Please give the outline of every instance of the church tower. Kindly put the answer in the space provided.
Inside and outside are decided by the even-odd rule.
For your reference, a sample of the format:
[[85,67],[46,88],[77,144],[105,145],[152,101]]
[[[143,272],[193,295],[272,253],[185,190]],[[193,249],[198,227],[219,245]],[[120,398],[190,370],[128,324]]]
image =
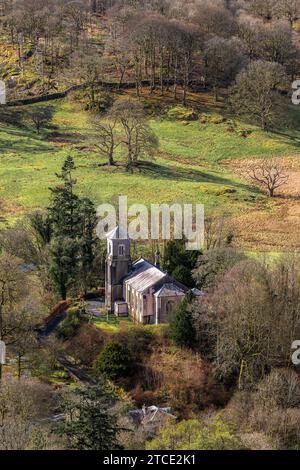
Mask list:
[[106,305],[111,313],[113,312],[114,306],[114,302],[123,298],[123,286],[122,279],[130,273],[131,269],[130,242],[127,231],[118,226],[111,232],[107,236],[107,255],[106,262],[105,285],[105,297]]

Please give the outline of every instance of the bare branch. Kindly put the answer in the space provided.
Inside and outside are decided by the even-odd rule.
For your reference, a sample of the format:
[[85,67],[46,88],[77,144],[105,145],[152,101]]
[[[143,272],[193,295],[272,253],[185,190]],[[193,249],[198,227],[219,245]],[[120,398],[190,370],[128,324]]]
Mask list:
[[249,165],[246,169],[246,174],[254,181],[258,183],[262,188],[267,189],[268,193],[270,197],[274,197],[276,189],[277,189],[288,183],[289,176],[285,172],[283,168],[279,162],[273,159],[253,163]]

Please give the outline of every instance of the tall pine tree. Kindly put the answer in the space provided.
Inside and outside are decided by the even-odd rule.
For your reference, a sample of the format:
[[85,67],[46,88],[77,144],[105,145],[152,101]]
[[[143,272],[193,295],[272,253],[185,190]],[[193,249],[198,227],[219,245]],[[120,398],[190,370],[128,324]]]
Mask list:
[[177,346],[182,347],[191,348],[195,345],[196,332],[194,327],[193,320],[191,313],[189,309],[189,306],[193,299],[192,293],[189,293],[179,305],[170,320],[170,336]]
[[50,275],[54,285],[61,298],[65,299],[70,289],[76,287],[77,294],[78,291],[86,293],[91,286],[93,281],[93,276],[96,242],[95,230],[96,224],[96,212],[93,203],[87,198],[80,198],[75,192],[76,180],[73,176],[76,167],[72,157],[68,156],[63,165],[60,173],[56,175],[61,183],[50,189],[52,195],[51,204],[47,212],[51,222],[51,241],[50,250],[51,258]]
[[78,258],[79,260],[79,243],[75,240],[65,237],[58,237],[52,240],[50,247],[51,263],[49,272],[57,292],[63,300],[65,300],[69,289],[75,281],[79,268]]
[[108,388],[102,383],[86,389],[76,389],[75,396],[68,400],[65,400],[62,406],[62,411],[64,416],[64,420],[57,431],[68,440],[68,445],[70,449],[83,450],[117,450],[123,449],[118,442],[117,435],[119,430],[117,424],[117,418],[110,412],[115,400]]
[[163,267],[166,272],[180,282],[191,288],[195,286],[195,283],[192,276],[192,271],[195,267],[199,256],[201,253],[197,251],[186,250],[186,240],[172,240],[168,241],[166,245],[164,250],[163,263]]
[[76,181],[73,177],[73,173],[76,169],[74,161],[72,157],[68,156],[63,165],[60,174],[56,174],[57,178],[62,182],[53,188],[49,188],[52,194],[52,202],[49,210],[52,222],[52,225],[54,236],[58,236],[72,238],[76,238],[78,235],[80,223],[80,199],[74,192]]
[[79,282],[85,294],[93,282],[94,262],[96,255],[95,250],[100,248],[95,235],[96,221],[96,213],[93,202],[86,198],[82,198],[80,201],[79,215],[80,231],[80,259]]

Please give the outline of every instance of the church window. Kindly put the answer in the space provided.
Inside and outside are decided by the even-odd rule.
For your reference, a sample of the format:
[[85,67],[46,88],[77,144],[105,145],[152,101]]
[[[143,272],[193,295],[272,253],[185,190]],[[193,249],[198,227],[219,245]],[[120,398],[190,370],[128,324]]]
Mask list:
[[167,314],[170,314],[174,308],[174,302],[172,301],[168,301],[166,306],[166,310]]
[[120,256],[124,256],[125,254],[125,245],[121,244],[123,245],[119,245],[118,250],[119,257]]

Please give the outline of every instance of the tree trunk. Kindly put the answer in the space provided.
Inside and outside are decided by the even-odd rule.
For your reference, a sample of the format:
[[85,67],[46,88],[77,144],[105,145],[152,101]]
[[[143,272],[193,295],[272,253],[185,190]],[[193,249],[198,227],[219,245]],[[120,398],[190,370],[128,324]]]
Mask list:
[[178,65],[178,60],[177,55],[175,60],[174,77],[174,98],[176,101],[177,97],[177,81]]
[[262,115],[261,118],[261,129],[264,131],[268,130],[267,129],[267,125],[266,120],[264,115]]
[[183,105],[186,106],[187,102],[186,98],[187,96],[187,91],[186,82],[184,82],[183,89]]
[[122,70],[121,68],[120,81],[119,79],[118,89],[120,89],[122,85],[126,69],[124,67]]
[[163,52],[161,52],[160,63],[160,80],[161,94],[163,97],[164,93],[164,81],[163,68],[164,56]]
[[61,298],[62,300],[66,300],[67,295],[67,291],[66,286],[64,282],[64,281],[61,280],[60,289]]
[[108,166],[114,166],[115,164],[113,156],[113,148],[111,148],[108,155]]
[[215,103],[219,102],[218,101],[219,96],[218,93],[218,87],[216,86],[214,86],[214,95]]
[[22,354],[18,353],[17,360],[17,366],[18,380],[22,379],[21,378],[21,355]]

